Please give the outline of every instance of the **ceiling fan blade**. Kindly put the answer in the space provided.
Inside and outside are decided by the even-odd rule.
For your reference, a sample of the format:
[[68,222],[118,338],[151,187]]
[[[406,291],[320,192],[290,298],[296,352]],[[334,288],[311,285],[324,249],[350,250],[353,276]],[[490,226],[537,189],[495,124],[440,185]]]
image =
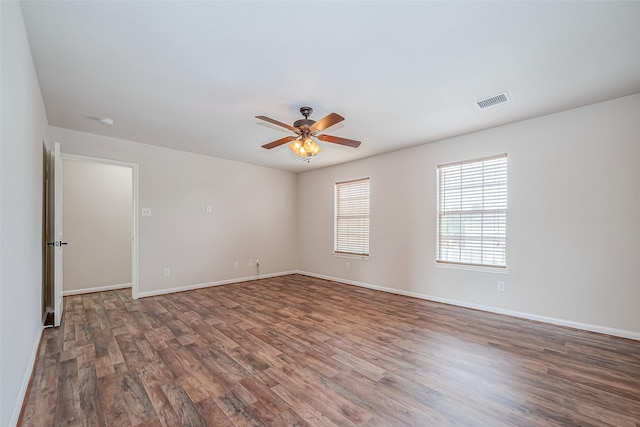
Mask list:
[[328,135],[319,135],[316,137],[320,140],[332,143],[334,143],[351,147],[356,148],[360,146],[361,142],[359,141],[344,138]]
[[331,113],[313,124],[312,128],[316,131],[322,131],[344,120],[344,117],[340,116],[340,115],[335,113]]
[[294,140],[297,139],[297,136],[288,136],[264,145],[261,147],[267,149],[271,149],[277,147],[286,143]]
[[279,126],[283,127],[292,131],[296,133],[296,134],[300,134],[300,132],[298,129],[284,123],[275,120],[265,116],[255,116],[255,118],[263,120]]

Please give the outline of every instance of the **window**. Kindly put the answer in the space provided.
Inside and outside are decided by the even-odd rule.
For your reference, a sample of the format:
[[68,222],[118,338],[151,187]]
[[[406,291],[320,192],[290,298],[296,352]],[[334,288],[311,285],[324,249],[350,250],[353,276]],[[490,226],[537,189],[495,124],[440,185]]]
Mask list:
[[507,154],[498,156],[438,166],[438,195],[437,262],[497,267],[506,267],[507,165]]
[[370,182],[368,177],[356,180],[335,183],[335,253],[363,256],[369,256],[369,216],[370,194]]

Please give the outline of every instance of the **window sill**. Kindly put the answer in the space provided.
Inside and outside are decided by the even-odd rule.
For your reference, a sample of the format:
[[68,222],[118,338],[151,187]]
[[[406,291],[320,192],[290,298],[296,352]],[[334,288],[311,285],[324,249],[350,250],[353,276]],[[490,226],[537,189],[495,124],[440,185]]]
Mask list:
[[452,269],[461,270],[482,272],[498,274],[510,274],[510,268],[501,267],[479,266],[475,265],[459,264],[438,262],[434,262],[435,266],[439,268]]
[[332,252],[333,256],[343,258],[357,259],[367,261],[370,259],[370,255],[360,255],[352,254],[340,253]]

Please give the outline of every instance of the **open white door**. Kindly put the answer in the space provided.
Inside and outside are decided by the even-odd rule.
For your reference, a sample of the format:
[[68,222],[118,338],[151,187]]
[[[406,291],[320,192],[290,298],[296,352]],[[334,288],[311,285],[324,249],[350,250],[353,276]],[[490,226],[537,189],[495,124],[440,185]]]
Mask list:
[[63,309],[63,248],[67,243],[63,241],[63,203],[62,190],[63,166],[59,142],[55,144],[53,156],[54,196],[54,242],[48,243],[54,247],[54,327],[60,326]]

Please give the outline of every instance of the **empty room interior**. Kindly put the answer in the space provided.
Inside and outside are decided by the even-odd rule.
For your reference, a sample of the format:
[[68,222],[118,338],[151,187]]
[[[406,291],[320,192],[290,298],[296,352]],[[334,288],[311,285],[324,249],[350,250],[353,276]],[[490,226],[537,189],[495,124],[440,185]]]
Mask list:
[[1,1],[0,294],[0,426],[640,426],[640,1],[547,2],[283,1]]

